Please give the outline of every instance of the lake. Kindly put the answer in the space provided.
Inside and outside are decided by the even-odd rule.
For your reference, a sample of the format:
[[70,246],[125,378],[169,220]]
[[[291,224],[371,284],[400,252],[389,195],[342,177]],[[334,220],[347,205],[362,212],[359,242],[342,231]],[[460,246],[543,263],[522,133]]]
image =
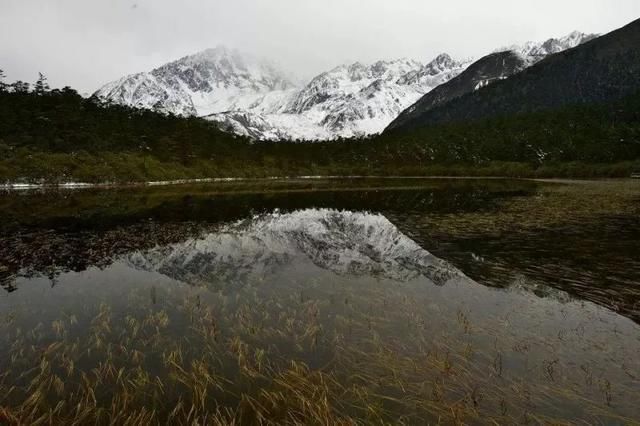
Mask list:
[[544,423],[635,424],[640,419],[640,181],[565,182],[445,179],[343,179],[230,182],[193,186],[4,192],[0,197],[0,348],[0,424],[346,424],[401,423],[405,424]]

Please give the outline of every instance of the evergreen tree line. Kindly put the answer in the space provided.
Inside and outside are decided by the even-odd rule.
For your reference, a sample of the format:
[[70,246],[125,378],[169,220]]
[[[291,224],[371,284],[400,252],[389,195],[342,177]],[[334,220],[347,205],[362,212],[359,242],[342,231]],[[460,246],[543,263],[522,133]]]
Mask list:
[[[16,93],[27,93],[31,91],[31,87],[30,83],[18,80],[11,84],[7,84],[3,81],[7,78],[4,72],[1,68],[0,71],[0,91],[5,92],[10,91]],[[33,91],[35,94],[42,95],[50,91],[50,87],[47,79],[45,75],[39,72],[39,76],[35,83],[33,87]],[[65,87],[65,90],[70,89],[70,87]]]
[[640,93],[614,103],[568,107],[556,110],[513,115],[474,122],[437,125],[401,133],[385,134],[373,137],[322,142],[257,142],[222,131],[216,124],[199,118],[187,118],[102,103],[95,99],[85,99],[70,87],[52,90],[41,73],[33,86],[24,82],[4,83],[4,75],[0,70],[0,181],[24,178],[54,180],[147,180],[188,177],[301,175],[307,174],[372,175],[482,174],[533,175],[542,170],[554,175],[553,170],[566,170],[566,164],[581,164],[570,173],[583,174],[627,175],[637,167],[640,156]]

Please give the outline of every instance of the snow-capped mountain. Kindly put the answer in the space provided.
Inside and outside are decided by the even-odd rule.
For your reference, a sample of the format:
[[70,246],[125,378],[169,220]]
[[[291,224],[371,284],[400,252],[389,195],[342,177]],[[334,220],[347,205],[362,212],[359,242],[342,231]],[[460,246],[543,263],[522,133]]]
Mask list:
[[389,125],[385,130],[390,131],[408,127],[412,123],[417,123],[416,119],[431,111],[467,94],[481,89],[497,81],[504,80],[536,64],[551,54],[558,53],[578,46],[597,37],[597,35],[590,35],[574,32],[567,36],[559,39],[550,39],[544,42],[529,42],[521,46],[514,46],[501,48],[469,65],[464,71],[454,78],[442,84],[422,97],[408,108],[399,114]]
[[[197,115],[218,123],[221,127],[238,134],[259,140],[320,140],[369,135],[381,132],[403,112],[435,88],[451,81],[467,69],[472,61],[458,61],[443,53],[428,63],[406,59],[376,62],[372,64],[355,63],[336,67],[315,77],[306,85],[300,86],[284,72],[268,62],[219,46],[162,66],[150,72],[132,75],[106,85],[94,94],[98,98],[109,102],[186,116]],[[500,75],[504,78],[537,62],[550,54],[574,47],[596,36],[575,32],[563,38],[498,49],[511,51],[520,58],[518,65]],[[475,88],[482,87],[497,78],[492,77],[476,81]]]
[[[272,128],[278,128],[280,135],[286,135],[288,139],[306,139],[317,140],[359,136],[379,133],[398,115],[410,105],[432,89],[454,77],[464,70],[468,63],[454,60],[444,53],[426,65],[414,60],[381,61],[368,65],[360,63],[339,66],[330,71],[321,74],[287,100],[284,108],[258,113],[253,109],[249,127],[239,120],[235,112],[217,114],[207,117],[245,136],[264,133],[259,139],[271,139]],[[265,127],[254,126],[258,123],[268,123]],[[245,116],[240,118],[246,121],[249,117]]]
[[338,136],[347,137],[378,133],[401,112],[426,93],[457,75],[465,69],[467,63],[455,61],[444,53],[425,65],[412,60],[381,61],[368,65],[357,63],[347,66],[340,66],[315,78],[294,98],[286,112],[292,114],[302,115]]
[[128,255],[125,261],[130,265],[141,270],[158,272],[176,280],[195,285],[215,283],[238,284],[260,281],[284,270],[316,268],[345,276],[371,276],[405,282],[423,276],[438,285],[445,285],[449,280],[466,278],[464,274],[448,263],[434,256],[403,234],[387,219],[382,215],[324,209],[308,209],[285,214],[276,212],[255,217],[224,226],[217,232],[184,242]]
[[339,66],[312,79],[306,86],[298,87],[284,73],[268,63],[225,48],[220,47],[186,57],[146,73],[136,74],[106,85],[95,93],[96,97],[105,101],[180,115],[192,115],[203,116],[240,135],[266,140],[289,139],[321,140],[372,134],[380,132],[402,111],[430,90],[454,77],[464,70],[468,62],[456,61],[444,54],[426,64],[411,60],[380,61],[369,65],[358,63]]
[[587,34],[575,31],[564,37],[549,39],[543,42],[534,42],[530,41],[522,45],[514,45],[498,49],[494,52],[512,51],[516,53],[530,65],[534,64],[545,58],[546,56],[564,51],[573,48],[598,37],[598,34]]
[[147,73],[141,73],[126,77],[102,87],[95,94],[98,98],[111,102],[135,107],[152,109],[178,115],[203,115],[232,110],[256,110],[260,112],[278,108],[278,104],[295,89],[295,85],[285,73],[266,61],[252,57],[224,47],[217,47],[169,63]]

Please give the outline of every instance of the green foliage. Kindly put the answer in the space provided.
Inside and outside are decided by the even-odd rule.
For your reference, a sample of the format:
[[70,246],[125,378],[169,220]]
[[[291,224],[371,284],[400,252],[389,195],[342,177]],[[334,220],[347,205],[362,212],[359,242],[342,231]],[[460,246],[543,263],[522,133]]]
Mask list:
[[412,131],[366,138],[317,143],[269,142],[254,143],[247,139],[223,132],[213,123],[197,118],[183,118],[114,105],[103,105],[94,99],[83,99],[71,87],[30,93],[20,81],[11,85],[11,90],[0,93],[0,181],[20,180],[57,182],[70,181],[104,182],[141,181],[214,177],[258,177],[314,175],[405,175],[553,177],[627,176],[640,166],[640,95],[635,95],[614,104],[574,106],[558,110],[517,115],[475,122],[426,127]]
[[479,121],[425,127],[409,131],[398,131],[378,137],[378,143],[405,147],[408,157],[412,152],[438,163],[469,163],[481,165],[493,161],[512,161],[528,163],[537,167],[543,165],[572,162],[597,163],[611,163],[632,160],[640,157],[640,93],[620,101],[608,104],[584,105],[533,113],[506,116]]
[[30,84],[19,80],[10,85],[10,86],[13,92],[18,94],[23,93],[28,93],[30,89]]
[[39,73],[39,77],[35,84],[34,89],[34,93],[38,95],[43,95],[47,93],[50,89],[47,78],[41,73]]
[[3,70],[1,68],[0,71],[0,92],[3,92],[7,90],[7,85],[4,81],[6,77]]

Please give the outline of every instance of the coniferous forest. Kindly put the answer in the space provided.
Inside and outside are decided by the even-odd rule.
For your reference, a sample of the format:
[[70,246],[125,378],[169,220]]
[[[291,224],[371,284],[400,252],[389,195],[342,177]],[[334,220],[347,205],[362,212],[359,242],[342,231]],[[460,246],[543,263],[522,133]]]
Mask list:
[[33,85],[20,81],[0,85],[0,181],[60,182],[73,181],[98,182],[133,182],[188,178],[326,175],[400,175],[409,176],[444,175],[540,177],[627,177],[640,167],[640,93],[607,104],[584,104],[546,111],[505,116],[462,123],[440,124],[365,138],[307,143],[301,141],[257,142],[222,131],[214,123],[198,118],[187,118],[103,103],[93,98],[83,98],[70,87],[51,90],[43,74]]

